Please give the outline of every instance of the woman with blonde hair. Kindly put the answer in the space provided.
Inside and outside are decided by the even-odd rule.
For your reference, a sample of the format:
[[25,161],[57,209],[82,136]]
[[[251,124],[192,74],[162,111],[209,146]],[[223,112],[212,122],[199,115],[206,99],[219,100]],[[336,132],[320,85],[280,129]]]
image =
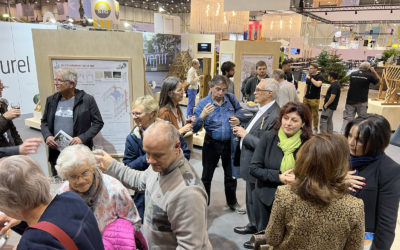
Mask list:
[[292,184],[278,187],[275,198],[269,223],[265,232],[267,243],[277,249],[363,249],[364,229],[364,209],[362,200],[356,198],[348,193],[348,186],[345,181],[349,167],[349,149],[345,138],[339,134],[318,134],[307,141],[299,150],[294,170],[295,180]]
[[[143,132],[158,119],[159,106],[155,99],[149,95],[138,97],[132,104],[132,112],[131,114],[135,125],[129,135],[127,136],[126,141],[123,162],[124,164],[133,169],[141,171],[145,171],[149,166],[146,159],[146,153],[143,148]],[[141,218],[143,219],[145,207],[144,193],[136,192],[133,198]],[[190,150],[183,138],[183,136],[180,136],[181,147],[185,156],[189,160],[190,158]]]

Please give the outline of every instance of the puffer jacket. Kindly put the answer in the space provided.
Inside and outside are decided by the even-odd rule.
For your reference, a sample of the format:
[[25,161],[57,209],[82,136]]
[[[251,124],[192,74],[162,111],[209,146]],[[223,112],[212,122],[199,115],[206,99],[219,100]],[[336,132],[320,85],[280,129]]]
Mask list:
[[140,249],[147,250],[147,245],[140,231],[137,232],[139,241],[138,247],[135,241],[135,229],[131,222],[125,219],[119,218],[105,227],[102,238],[105,250],[127,250]]

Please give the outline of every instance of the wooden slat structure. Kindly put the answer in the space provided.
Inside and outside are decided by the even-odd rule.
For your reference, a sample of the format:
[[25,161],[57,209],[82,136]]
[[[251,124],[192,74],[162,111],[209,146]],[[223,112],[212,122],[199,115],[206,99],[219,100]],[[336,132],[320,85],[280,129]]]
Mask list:
[[379,89],[378,99],[382,96],[382,92],[383,84],[386,84],[387,88],[385,95],[384,102],[383,100],[382,105],[400,105],[400,97],[396,94],[400,92],[400,66],[396,65],[391,65],[386,67],[385,68],[382,75],[382,82]]

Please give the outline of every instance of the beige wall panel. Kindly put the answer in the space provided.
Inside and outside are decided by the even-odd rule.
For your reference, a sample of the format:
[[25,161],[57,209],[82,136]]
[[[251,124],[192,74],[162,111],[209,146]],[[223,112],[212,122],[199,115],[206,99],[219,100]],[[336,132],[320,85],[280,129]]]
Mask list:
[[[211,58],[211,66],[212,64],[211,72],[211,76],[215,75],[214,68],[214,63],[215,57],[214,59],[215,43],[215,35],[203,34],[189,34],[188,37],[189,51],[191,47],[192,49],[193,58]],[[211,43],[211,52],[205,52],[207,53],[197,51],[197,44],[200,43]]]
[[36,65],[40,97],[43,108],[47,97],[54,93],[53,77],[51,74],[51,62],[50,57],[67,58],[73,58],[104,59],[108,60],[117,59],[126,59],[131,60],[130,95],[131,101],[144,94],[144,72],[142,42],[142,34],[138,33],[86,31],[47,30],[39,30],[33,29],[32,32]]

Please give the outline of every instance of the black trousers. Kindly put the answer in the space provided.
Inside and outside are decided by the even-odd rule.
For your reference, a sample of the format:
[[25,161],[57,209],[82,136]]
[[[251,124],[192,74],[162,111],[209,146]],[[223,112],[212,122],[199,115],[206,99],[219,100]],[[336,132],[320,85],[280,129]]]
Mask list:
[[254,212],[256,222],[256,226],[258,231],[265,230],[268,224],[271,213],[272,207],[272,203],[271,206],[268,206],[264,204],[257,198],[254,202],[255,202],[254,210],[255,214]]
[[231,157],[231,140],[221,141],[215,140],[206,135],[203,146],[202,151],[202,158],[203,170],[201,179],[204,185],[206,191],[208,195],[208,205],[210,202],[210,194],[211,184],[214,172],[217,166],[218,162],[221,157],[222,160],[222,164],[224,171],[224,178],[225,194],[228,205],[233,205],[237,203],[236,194],[237,180],[232,178]]
[[251,181],[246,181],[246,208],[249,221],[249,222],[247,226],[253,228],[257,228],[257,225],[255,215],[255,210],[256,208],[255,203],[257,202],[257,198],[255,192],[255,183],[249,182]]

